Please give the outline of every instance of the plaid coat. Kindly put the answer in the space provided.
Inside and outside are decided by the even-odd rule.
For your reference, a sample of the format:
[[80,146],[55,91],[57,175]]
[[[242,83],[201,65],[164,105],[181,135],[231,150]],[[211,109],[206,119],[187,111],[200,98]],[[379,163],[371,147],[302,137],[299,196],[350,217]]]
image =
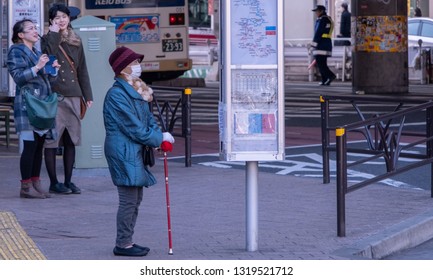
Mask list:
[[41,52],[34,48],[31,50],[23,44],[19,43],[12,45],[8,53],[7,64],[8,70],[13,79],[16,84],[16,89],[14,103],[14,120],[16,131],[19,132],[26,130],[35,130],[33,126],[30,125],[25,104],[21,91],[21,87],[26,86],[38,90],[42,98],[46,97],[51,91],[50,82],[47,75],[41,69],[35,76],[31,68],[35,66],[38,62]]

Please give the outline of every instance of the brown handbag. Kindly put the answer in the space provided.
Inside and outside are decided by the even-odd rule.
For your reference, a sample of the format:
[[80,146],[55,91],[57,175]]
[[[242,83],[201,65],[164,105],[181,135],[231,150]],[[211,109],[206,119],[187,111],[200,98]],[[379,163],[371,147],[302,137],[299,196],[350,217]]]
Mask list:
[[[80,99],[80,119],[83,119],[85,116],[87,109],[87,105],[85,100],[83,96]],[[73,72],[78,83],[78,77],[76,73],[76,71],[70,58],[67,54],[66,52],[60,44],[59,47],[62,52],[66,58],[68,62],[73,70]]]
[[82,120],[85,116],[87,109],[87,105],[85,100],[84,97],[81,97],[80,100],[80,119]]

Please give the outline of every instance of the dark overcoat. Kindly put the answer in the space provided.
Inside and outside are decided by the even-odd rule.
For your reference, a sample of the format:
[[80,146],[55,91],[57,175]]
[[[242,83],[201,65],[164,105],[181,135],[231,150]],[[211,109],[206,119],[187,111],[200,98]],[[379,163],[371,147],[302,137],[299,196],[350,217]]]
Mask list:
[[313,40],[312,44],[313,50],[313,56],[319,55],[330,56],[332,55],[332,41],[331,37],[333,30],[333,22],[331,18],[324,12],[320,17],[317,18],[315,25],[315,31]]
[[[84,51],[82,44],[75,46],[61,41],[61,37],[60,33],[54,32],[49,32],[42,38],[41,45],[43,52],[51,55],[55,55],[58,61],[61,66],[59,70],[58,77],[52,84],[53,90],[67,97],[79,97],[84,96],[86,101],[93,101],[93,97]],[[73,63],[73,67],[72,67],[59,47],[61,45]]]

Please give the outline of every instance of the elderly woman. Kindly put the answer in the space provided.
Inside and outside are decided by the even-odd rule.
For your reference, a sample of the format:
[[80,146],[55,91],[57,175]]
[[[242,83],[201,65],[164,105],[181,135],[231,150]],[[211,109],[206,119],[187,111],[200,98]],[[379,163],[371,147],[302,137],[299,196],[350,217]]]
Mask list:
[[119,198],[119,205],[117,215],[117,229],[116,244],[113,251],[114,255],[129,256],[146,256],[150,248],[135,244],[132,240],[139,207],[143,197],[143,187],[148,187],[155,184],[156,180],[144,162],[143,155],[146,146],[152,149],[161,145],[164,140],[174,144],[174,138],[167,132],[162,133],[149,109],[148,102],[152,102],[152,90],[140,79],[141,71],[140,63],[144,56],[124,47],[120,47],[110,55],[109,62],[115,74],[115,81],[113,85],[108,91],[104,101],[103,112],[106,133],[105,144],[105,154],[113,183],[117,186]]
[[[35,44],[39,41],[39,34],[36,25],[29,19],[24,19],[15,23],[13,27],[12,45],[8,53],[7,66],[10,74],[16,84],[16,95],[14,101],[14,117],[16,130],[22,147],[22,151],[20,160],[21,184],[20,197],[25,198],[47,198],[51,195],[43,190],[39,179],[42,162],[43,145],[46,138],[55,138],[56,134],[54,129],[47,129],[43,130],[35,128],[30,124],[23,96],[22,89],[26,86],[39,94],[42,99],[51,94],[51,89],[49,81],[49,76],[44,69],[49,60],[48,54],[43,54],[35,48]],[[51,66],[59,69],[60,66],[56,59]]]

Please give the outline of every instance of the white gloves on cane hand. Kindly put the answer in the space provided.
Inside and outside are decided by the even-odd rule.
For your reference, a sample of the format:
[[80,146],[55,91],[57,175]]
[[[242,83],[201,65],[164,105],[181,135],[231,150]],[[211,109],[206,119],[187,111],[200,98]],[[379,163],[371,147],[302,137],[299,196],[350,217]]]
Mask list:
[[175,140],[172,135],[168,132],[163,132],[163,141],[166,141],[172,144],[176,141]]

